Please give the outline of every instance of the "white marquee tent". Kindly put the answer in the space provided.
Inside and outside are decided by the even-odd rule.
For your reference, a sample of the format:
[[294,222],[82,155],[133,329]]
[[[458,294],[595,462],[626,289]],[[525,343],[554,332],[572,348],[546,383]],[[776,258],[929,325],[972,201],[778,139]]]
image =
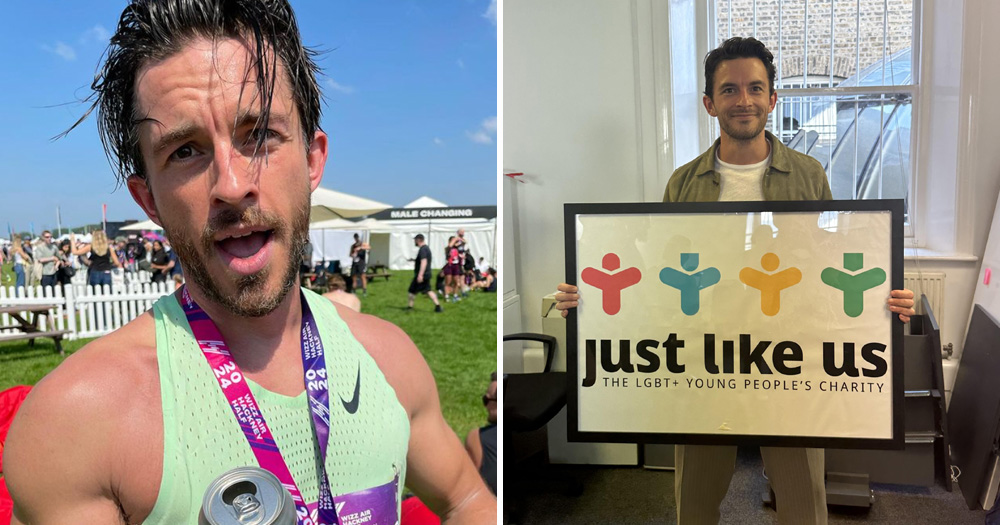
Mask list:
[[147,220],[128,225],[121,228],[119,230],[128,231],[160,231],[163,229],[151,220]]
[[[320,222],[312,224],[310,230],[314,262],[340,260],[342,268],[350,268],[349,251],[355,233],[367,238],[371,248],[368,258],[368,265],[382,264],[393,270],[412,269],[417,250],[412,238],[419,233],[423,233],[432,252],[432,268],[441,268],[444,263],[444,250],[449,236],[455,235],[458,229],[464,229],[466,242],[477,263],[480,257],[484,257],[488,264],[495,266],[496,256],[496,219],[474,218],[470,217],[450,218],[426,218],[389,219],[381,220],[368,219],[352,224],[348,221]],[[449,208],[443,203],[427,197],[422,197],[402,207],[408,209]]]

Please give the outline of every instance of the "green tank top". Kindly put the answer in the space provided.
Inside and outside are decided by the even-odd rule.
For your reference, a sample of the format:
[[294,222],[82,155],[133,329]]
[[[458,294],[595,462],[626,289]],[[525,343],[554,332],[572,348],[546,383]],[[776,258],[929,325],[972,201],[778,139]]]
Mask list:
[[[257,466],[256,459],[190,329],[187,319],[175,295],[162,297],[153,307],[163,414],[164,440],[163,472],[156,504],[144,524],[196,523],[204,492],[211,481],[226,471],[241,466]],[[329,300],[303,289],[323,341],[330,388],[330,434],[325,464],[333,497],[384,485],[398,474],[397,517],[404,483],[410,421],[393,390],[370,355],[354,337]],[[293,477],[307,503],[313,506],[318,499],[320,450],[313,431],[306,392],[292,398],[269,391],[252,381],[247,380]],[[361,384],[355,413],[349,413],[343,404],[352,400],[359,371]]]

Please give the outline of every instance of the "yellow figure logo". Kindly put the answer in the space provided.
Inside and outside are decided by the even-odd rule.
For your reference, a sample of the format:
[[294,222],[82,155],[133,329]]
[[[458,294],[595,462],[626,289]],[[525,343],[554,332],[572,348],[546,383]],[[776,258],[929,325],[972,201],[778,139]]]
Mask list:
[[780,308],[780,293],[783,289],[793,286],[801,281],[802,274],[798,268],[791,267],[776,273],[771,273],[777,269],[780,263],[779,257],[773,253],[765,253],[761,259],[761,266],[767,273],[748,267],[743,268],[739,275],[740,281],[747,285],[760,291],[761,295],[761,309],[764,314],[770,316],[776,315]]

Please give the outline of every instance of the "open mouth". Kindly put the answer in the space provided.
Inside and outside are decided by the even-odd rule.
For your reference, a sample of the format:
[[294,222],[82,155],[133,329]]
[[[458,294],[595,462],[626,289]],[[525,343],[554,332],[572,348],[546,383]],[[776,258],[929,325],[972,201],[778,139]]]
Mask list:
[[266,265],[273,238],[273,230],[235,232],[214,242],[216,248],[227,266],[236,273],[247,275],[258,272]]

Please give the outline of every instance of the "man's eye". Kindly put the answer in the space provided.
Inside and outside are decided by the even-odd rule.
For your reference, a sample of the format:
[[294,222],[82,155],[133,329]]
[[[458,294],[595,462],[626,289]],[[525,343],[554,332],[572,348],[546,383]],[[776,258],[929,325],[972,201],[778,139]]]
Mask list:
[[278,133],[271,129],[261,129],[257,128],[250,131],[247,137],[247,143],[257,143],[263,140],[265,141],[278,137]]
[[170,160],[184,160],[189,158],[193,156],[195,152],[192,146],[188,144],[185,144],[173,152],[170,157]]

